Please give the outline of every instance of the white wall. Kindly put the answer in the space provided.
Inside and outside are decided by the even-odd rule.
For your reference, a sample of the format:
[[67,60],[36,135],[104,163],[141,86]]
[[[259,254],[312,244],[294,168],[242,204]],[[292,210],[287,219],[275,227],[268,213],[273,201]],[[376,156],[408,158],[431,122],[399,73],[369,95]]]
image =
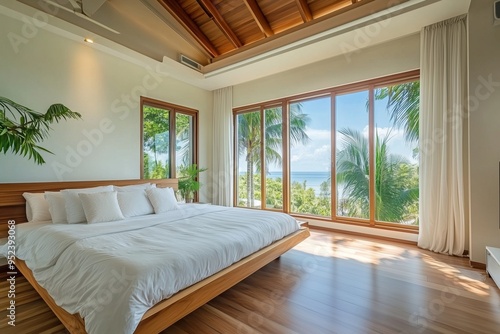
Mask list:
[[[238,85],[233,88],[233,106],[242,106],[332,87],[412,70],[419,68],[420,40],[419,34],[416,34],[364,49],[345,55],[339,56],[272,76]],[[309,224],[361,233],[365,233],[411,241],[417,241],[417,235],[403,232],[391,231],[337,223],[328,223],[310,220]]]
[[233,90],[233,101],[235,107],[271,100],[346,84],[411,70],[419,68],[420,41],[418,33],[372,47],[363,49],[305,66],[257,80],[235,86]]
[[471,261],[485,263],[485,246],[493,246],[500,247],[499,209],[500,205],[499,190],[500,134],[500,26],[493,26],[493,0],[473,0],[471,4],[469,15],[469,62],[470,140],[470,201],[471,205],[470,218],[471,223],[470,236],[470,253]]
[[[59,102],[82,114],[82,120],[67,120],[54,125],[50,137],[41,144],[55,154],[44,154],[47,164],[40,166],[19,156],[0,154],[0,182],[9,182],[140,178],[140,119],[139,96],[142,95],[199,110],[200,136],[199,140],[200,166],[211,166],[211,126],[204,126],[211,123],[212,93],[186,84],[169,77],[158,64],[150,70],[99,50],[97,46],[61,36],[44,29],[36,29],[36,33],[26,34],[30,26],[17,19],[0,14],[0,29],[2,37],[0,41],[0,94],[37,111],[45,112],[51,104]],[[202,194],[202,200],[211,200]]]

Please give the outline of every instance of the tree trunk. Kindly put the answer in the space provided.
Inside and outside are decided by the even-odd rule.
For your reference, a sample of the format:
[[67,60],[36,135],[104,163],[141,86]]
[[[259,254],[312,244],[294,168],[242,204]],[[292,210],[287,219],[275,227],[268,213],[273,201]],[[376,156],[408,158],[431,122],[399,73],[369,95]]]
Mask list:
[[254,190],[253,175],[254,177],[253,168],[253,160],[252,160],[250,165],[251,167],[251,176],[250,181],[251,179],[250,194],[251,202],[250,207],[254,207]]
[[246,157],[247,165],[247,185],[246,183],[247,191],[247,201],[246,206],[249,207],[253,206],[253,199],[252,195],[253,191],[252,192],[253,186],[253,163],[250,154],[247,154],[247,159]]
[[153,148],[154,156],[155,164],[155,168],[158,164],[157,155],[156,147],[156,143],[154,143]]

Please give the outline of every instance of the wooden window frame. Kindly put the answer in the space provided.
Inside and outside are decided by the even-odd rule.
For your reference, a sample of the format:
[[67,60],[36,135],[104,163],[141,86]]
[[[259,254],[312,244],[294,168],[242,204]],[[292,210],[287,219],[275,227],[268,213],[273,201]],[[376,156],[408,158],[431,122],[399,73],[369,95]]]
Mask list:
[[[255,104],[239,107],[233,109],[233,142],[237,143],[238,138],[237,123],[237,116],[244,113],[260,111],[261,119],[261,129],[263,129],[264,110],[281,105],[283,114],[283,198],[283,212],[288,213],[298,218],[313,219],[320,221],[341,223],[413,233],[418,233],[419,226],[403,225],[398,223],[379,221],[375,220],[375,178],[370,175],[370,219],[364,219],[349,217],[337,216],[336,207],[337,200],[334,188],[336,184],[336,173],[331,174],[331,217],[326,217],[290,212],[290,163],[289,159],[290,153],[288,121],[289,121],[289,105],[292,103],[329,95],[331,99],[331,128],[333,132],[336,128],[335,123],[336,108],[335,101],[337,95],[342,95],[359,91],[367,90],[369,97],[369,141],[370,171],[374,171],[375,157],[375,146],[373,133],[374,129],[374,93],[377,88],[405,83],[420,80],[420,69],[405,72],[321,90]],[[237,146],[235,143],[233,153],[234,165],[234,179],[233,204],[237,207],[238,199],[238,156]],[[262,161],[261,172],[261,210],[274,210],[266,209],[264,201],[266,196],[265,182],[262,173],[265,169]],[[331,135],[331,142],[332,152],[336,150],[335,136]],[[336,160],[336,155],[332,153],[332,172],[335,170]],[[264,131],[261,131],[261,142],[263,142]],[[260,149],[263,157],[264,147]]]
[[[176,129],[176,115],[179,114],[188,115],[192,117],[193,123],[192,125],[193,129],[193,154],[192,158],[194,164],[198,164],[198,135],[199,131],[198,124],[198,110],[158,100],[141,96],[140,101],[140,142],[141,140],[140,149],[140,178],[144,180],[144,123],[143,114],[144,106],[149,106],[169,110],[169,129]],[[177,178],[175,150],[176,140],[175,131],[169,131],[169,159],[170,169],[169,167],[170,178]]]

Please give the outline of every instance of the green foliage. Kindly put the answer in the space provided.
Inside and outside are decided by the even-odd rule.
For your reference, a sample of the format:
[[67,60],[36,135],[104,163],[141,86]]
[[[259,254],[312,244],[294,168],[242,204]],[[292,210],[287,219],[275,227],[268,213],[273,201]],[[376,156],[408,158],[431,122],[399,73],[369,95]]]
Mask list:
[[[238,185],[238,206],[239,206],[255,207],[255,203],[250,206],[250,202],[247,196],[248,194],[247,189],[249,188],[247,181],[249,179],[246,174],[239,176]],[[260,174],[256,174],[251,178],[253,185],[252,183],[253,191],[253,198],[256,200],[260,200],[261,196],[261,178]],[[282,188],[281,185],[278,185],[278,189],[282,192]],[[277,187],[275,185],[273,188]],[[273,194],[270,195],[273,196]]]
[[[291,212],[303,213],[321,216],[331,216],[331,211],[330,206],[331,198],[330,183],[326,181],[321,184],[321,191],[317,197],[313,188],[307,187],[306,183],[293,182],[291,189]],[[266,208],[283,209],[283,183],[281,178],[266,178]],[[248,201],[246,196],[247,180],[246,175],[240,175],[238,184],[239,188],[238,192],[239,206],[247,206]],[[261,199],[261,189],[260,174],[254,175],[255,199]]]
[[[162,178],[169,177],[168,169],[169,165],[167,160],[164,165],[158,156],[161,154],[169,154],[169,130],[170,126],[169,117],[170,112],[164,109],[148,106],[143,107],[143,142],[144,156],[148,155],[148,159],[144,159],[144,177],[148,178]],[[153,162],[149,157],[149,153],[151,153],[153,158]]]
[[292,212],[309,214],[323,216],[331,216],[330,204],[331,198],[322,196],[317,197],[313,188],[307,187],[307,183],[305,180],[303,183],[297,182],[293,182],[291,188],[291,210]]
[[81,119],[81,114],[72,111],[62,104],[52,104],[44,115],[3,97],[0,97],[0,149],[5,155],[9,150],[15,154],[20,155],[32,159],[39,165],[46,163],[41,154],[42,151],[53,154],[50,151],[38,145],[38,143],[49,137],[50,125],[63,119]]
[[[237,116],[238,128],[238,151],[240,155],[244,155],[247,165],[247,175],[249,179],[254,179],[254,169],[257,173],[261,173],[261,113],[258,111],[241,114]],[[283,135],[282,112],[281,108],[271,108],[265,110],[264,117],[264,149],[265,165],[273,164],[282,165],[282,160],[281,151],[283,143]],[[305,130],[310,119],[307,115],[302,112],[301,105],[297,103],[292,106],[290,112],[290,145],[292,146],[298,143],[307,143],[309,139]],[[254,198],[261,198],[256,196],[255,183],[251,182],[245,185],[247,193],[245,197],[251,199],[247,202],[247,206],[254,207]]]
[[420,81],[412,81],[414,82],[405,83],[379,89],[376,90],[375,95],[375,99],[381,100],[387,97],[388,99],[387,107],[390,112],[390,117],[395,127],[403,127],[405,134],[406,141],[415,141],[419,139],[419,118],[420,96]]
[[152,164],[151,177],[149,178],[154,179],[161,179],[168,178],[169,176],[169,168],[168,164],[163,165],[162,161],[157,161]]
[[[418,216],[418,198],[419,194],[418,181],[418,167],[409,163],[404,157],[388,153],[389,134],[381,139],[377,133],[375,149],[375,219],[381,221],[405,223],[411,222],[416,224]],[[343,136],[343,140],[337,154],[337,182],[343,189],[338,211],[341,215],[360,218],[369,218],[370,203],[369,198],[369,167],[368,140],[357,131],[350,129],[343,129],[339,131]]]
[[207,168],[198,168],[197,164],[193,164],[189,165],[180,167],[178,188],[181,195],[186,201],[192,200],[195,192],[199,190],[201,186],[201,182],[197,181],[198,174],[207,170]]
[[166,178],[170,177],[170,154],[176,154],[179,162],[185,165],[190,164],[192,159],[191,150],[191,122],[192,116],[177,113],[175,117],[175,143],[170,143],[170,118],[173,114],[169,110],[150,106],[144,106],[143,111],[143,149],[144,153],[143,166],[145,178]]
[[[283,209],[283,183],[281,178],[274,179],[266,178],[266,208]],[[259,183],[260,181],[260,174],[259,176]],[[260,189],[260,184],[259,187]]]
[[150,156],[146,153],[144,153],[144,171],[143,171],[145,179],[160,179],[169,178],[169,166],[168,162],[163,163],[161,160],[155,161],[150,161]]

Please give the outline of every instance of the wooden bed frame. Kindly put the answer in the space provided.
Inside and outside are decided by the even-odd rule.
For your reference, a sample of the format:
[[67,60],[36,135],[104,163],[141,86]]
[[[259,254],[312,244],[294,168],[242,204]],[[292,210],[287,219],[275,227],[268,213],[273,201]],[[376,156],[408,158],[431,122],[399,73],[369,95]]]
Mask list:
[[[310,231],[306,228],[301,228],[300,230],[247,257],[223,270],[179,292],[155,305],[145,313],[135,332],[136,333],[158,333],[228,289],[280,256],[308,237]],[[8,220],[14,220],[18,223],[26,222],[25,207],[25,201],[22,196],[22,192],[32,192],[55,191],[66,189],[85,188],[112,184],[118,186],[138,184],[149,182],[156,183],[158,187],[172,187],[177,190],[177,179],[162,179],[160,180],[119,180],[97,181],[55,182],[27,183],[18,183],[0,184],[0,237],[6,237],[8,229]],[[86,333],[83,319],[78,314],[74,315],[70,314],[58,306],[49,294],[35,280],[31,271],[22,260],[16,258],[16,266],[44,300],[71,334]]]

